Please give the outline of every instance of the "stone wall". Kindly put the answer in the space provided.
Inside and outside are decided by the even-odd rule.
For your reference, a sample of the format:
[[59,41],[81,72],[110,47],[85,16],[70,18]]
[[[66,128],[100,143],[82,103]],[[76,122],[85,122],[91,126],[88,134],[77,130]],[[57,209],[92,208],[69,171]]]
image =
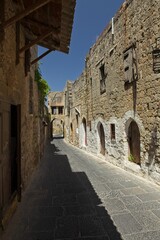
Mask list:
[[72,119],[70,122],[70,114],[72,106],[72,88],[73,82],[69,81],[68,82],[67,80],[66,85],[64,89],[64,136],[66,140],[70,142],[72,139],[70,137],[72,134],[71,127]]
[[[142,0],[127,0],[124,3],[111,21],[102,33],[96,42],[90,49],[86,57],[85,68],[81,76],[73,83],[72,94],[73,103],[68,124],[72,123],[73,133],[73,144],[78,145],[90,152],[99,155],[109,161],[119,166],[150,178],[158,182],[160,179],[160,104],[160,68],[157,72],[156,65],[153,65],[153,50],[160,50],[160,42],[158,38],[160,37],[160,16],[159,12],[160,6],[160,1]],[[105,137],[105,154],[101,155],[103,130]],[[79,120],[78,131],[76,124],[76,107],[79,112]],[[137,147],[140,152],[138,158]],[[154,61],[159,61],[158,56]],[[135,144],[139,141],[139,147]],[[86,132],[85,129],[85,120],[86,122]],[[100,130],[101,125],[102,131]]]
[[[0,217],[5,219],[5,214],[13,198],[18,193],[20,198],[20,191],[25,189],[34,170],[40,160],[43,151],[44,143],[44,127],[42,122],[43,118],[39,112],[39,100],[37,84],[34,80],[36,65],[29,67],[26,62],[25,53],[18,55],[18,48],[24,47],[25,39],[23,28],[20,24],[19,33],[18,35],[18,24],[13,24],[5,29],[1,29],[0,34],[0,111],[0,183]],[[4,5],[4,0],[2,2],[3,10],[1,7],[2,15],[1,21],[6,20],[15,15],[14,8],[12,1],[6,0]],[[33,47],[30,49],[31,59],[34,59],[37,55],[37,47]],[[17,38],[19,41],[19,47]]]

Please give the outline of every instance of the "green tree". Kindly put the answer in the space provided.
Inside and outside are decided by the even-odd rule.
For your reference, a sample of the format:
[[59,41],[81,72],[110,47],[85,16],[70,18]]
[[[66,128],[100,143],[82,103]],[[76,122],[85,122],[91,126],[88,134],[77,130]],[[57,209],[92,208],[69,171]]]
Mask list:
[[51,89],[50,88],[46,80],[42,78],[42,75],[39,67],[38,67],[35,72],[35,80],[37,83],[40,96],[40,104],[43,105],[44,105],[45,101],[46,101],[46,97]]

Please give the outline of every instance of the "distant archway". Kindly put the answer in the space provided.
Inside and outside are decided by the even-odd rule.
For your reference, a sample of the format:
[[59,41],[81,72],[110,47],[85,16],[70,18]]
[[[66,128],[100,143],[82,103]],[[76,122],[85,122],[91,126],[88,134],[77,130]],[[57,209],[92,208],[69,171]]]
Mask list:
[[55,118],[51,121],[51,137],[57,136],[58,137],[64,137],[64,124],[63,120]]
[[141,164],[140,155],[140,133],[139,128],[137,124],[133,119],[130,123],[130,124],[128,128],[128,132],[127,136],[128,144],[129,152],[128,150],[129,154],[128,159],[133,162],[140,165]]
[[99,122],[97,126],[98,132],[100,143],[100,153],[103,155],[105,155],[105,135],[103,126],[101,122]]
[[82,120],[82,145],[85,146],[87,145],[87,127],[86,120],[84,117]]

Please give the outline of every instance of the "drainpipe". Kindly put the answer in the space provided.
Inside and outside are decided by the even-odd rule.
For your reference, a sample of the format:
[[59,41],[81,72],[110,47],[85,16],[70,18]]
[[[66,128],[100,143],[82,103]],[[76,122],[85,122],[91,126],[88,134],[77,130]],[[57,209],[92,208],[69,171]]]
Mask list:
[[112,44],[114,44],[114,17],[112,17]]

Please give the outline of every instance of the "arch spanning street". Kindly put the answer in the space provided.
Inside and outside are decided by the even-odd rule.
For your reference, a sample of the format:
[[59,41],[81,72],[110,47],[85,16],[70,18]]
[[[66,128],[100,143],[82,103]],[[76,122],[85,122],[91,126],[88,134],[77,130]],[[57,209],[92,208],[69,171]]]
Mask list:
[[57,118],[53,118],[50,124],[51,128],[50,130],[51,132],[51,137],[53,137],[57,135],[62,136],[60,137],[64,137],[64,120]]

